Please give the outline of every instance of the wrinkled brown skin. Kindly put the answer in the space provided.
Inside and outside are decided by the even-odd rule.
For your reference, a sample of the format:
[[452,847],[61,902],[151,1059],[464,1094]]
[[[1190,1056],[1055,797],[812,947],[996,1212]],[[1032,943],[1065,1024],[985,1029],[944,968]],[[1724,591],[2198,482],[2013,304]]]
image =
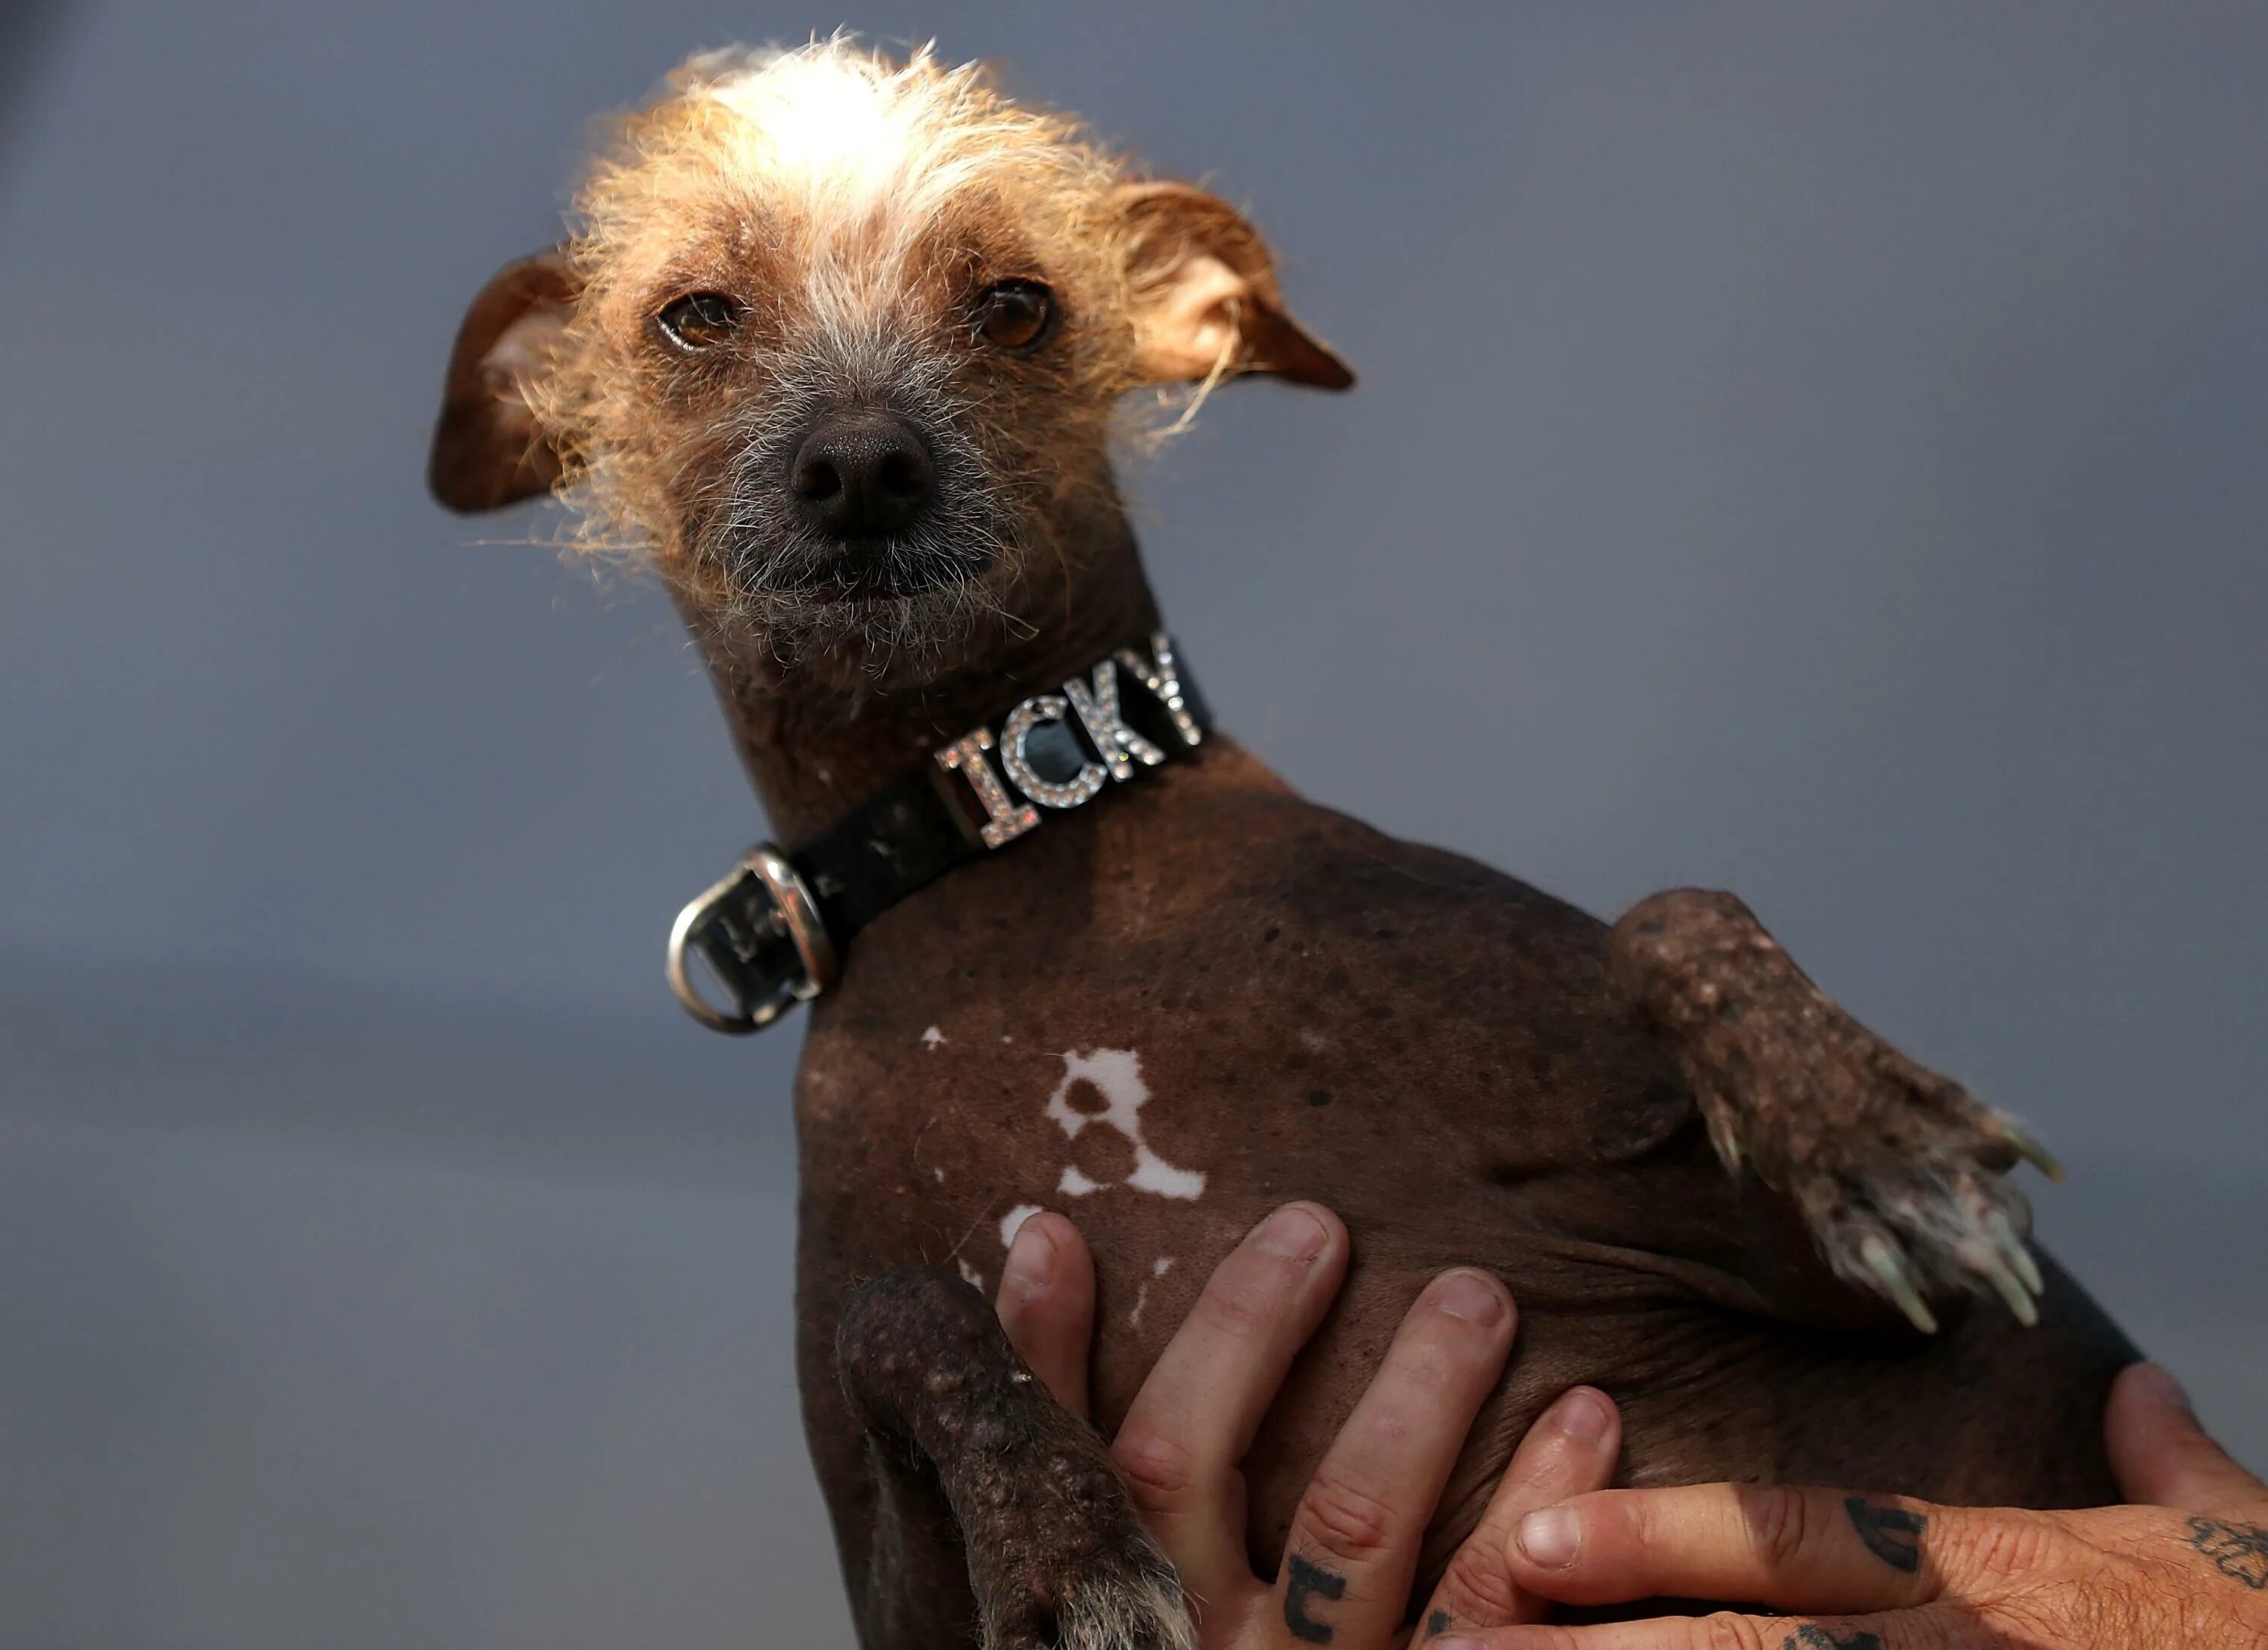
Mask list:
[[[2132,1348],[2051,1262],[2041,1327],[2022,1330],[1995,1306],[1953,1300],[1932,1338],[1829,1275],[1790,1205],[1720,1166],[1671,1047],[1609,983],[1607,928],[1583,913],[1469,859],[1394,840],[1297,797],[1230,739],[1216,736],[1189,764],[1160,770],[903,902],[856,939],[842,986],[815,1005],[797,1092],[801,1155],[800,1358],[807,1427],[869,1646],[912,1646],[890,1622],[967,1622],[968,1599],[903,1600],[967,1584],[909,1565],[835,1366],[836,1318],[851,1287],[895,1264],[966,1261],[997,1285],[1002,1213],[1020,1203],[1066,1209],[1090,1239],[1100,1274],[1095,1419],[1107,1436],[1212,1267],[1270,1206],[1301,1197],[1337,1210],[1354,1237],[1354,1267],[1338,1306],[1300,1362],[1248,1460],[1254,1561],[1272,1574],[1296,1499],[1424,1280],[1452,1263],[1484,1265],[1506,1280],[1523,1312],[1514,1364],[1474,1431],[1426,1543],[1419,1597],[1476,1519],[1517,1439],[1551,1396],[1580,1381],[1610,1392],[1626,1415],[1624,1483],[1654,1484],[1729,1478],[1839,1484],[1957,1502],[2079,1506],[2115,1498],[2098,1436],[2107,1386]],[[1125,1174],[1122,1136],[1093,1128],[1071,1143],[1042,1110],[1071,1050],[1136,1049],[1150,1093],[1144,1135],[1166,1160],[1209,1175],[1194,1204],[1116,1187],[1072,1201],[1057,1190],[1066,1161],[1108,1182]]]

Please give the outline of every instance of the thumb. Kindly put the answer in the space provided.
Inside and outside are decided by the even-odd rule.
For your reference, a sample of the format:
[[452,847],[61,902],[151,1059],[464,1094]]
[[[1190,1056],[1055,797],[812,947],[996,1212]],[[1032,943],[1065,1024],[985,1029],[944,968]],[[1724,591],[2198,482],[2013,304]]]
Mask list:
[[2178,1382],[2163,1368],[2146,1362],[2124,1368],[2114,1382],[2106,1411],[2105,1442],[2122,1493],[2132,1502],[2162,1506],[2190,1512],[2207,1512],[2243,1502],[2257,1506],[2268,1500],[2268,1488],[2234,1461],[2202,1431]]
[[1091,1253],[1075,1226],[1063,1215],[1044,1211],[1029,1216],[1017,1231],[1008,1251],[996,1304],[997,1314],[1012,1345],[1058,1403],[1082,1419],[1088,1418],[1088,1376],[1095,1306],[1095,1279]]

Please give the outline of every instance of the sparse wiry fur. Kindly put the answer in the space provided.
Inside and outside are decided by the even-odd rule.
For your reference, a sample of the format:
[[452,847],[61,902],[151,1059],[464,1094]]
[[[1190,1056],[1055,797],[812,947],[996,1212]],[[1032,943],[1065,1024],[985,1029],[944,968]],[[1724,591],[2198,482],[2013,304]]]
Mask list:
[[[899,659],[916,664],[1010,617],[1031,564],[1064,553],[1060,527],[1106,505],[1111,485],[1103,456],[1113,402],[1136,379],[1120,232],[1108,201],[1122,169],[1068,119],[1009,101],[974,67],[947,68],[924,49],[902,66],[838,38],[794,50],[711,52],[683,66],[655,104],[622,122],[577,195],[570,259],[581,291],[549,377],[528,385],[528,398],[563,449],[589,545],[646,551],[711,628],[794,662],[853,644],[870,673]],[[848,603],[818,591],[813,571],[823,556],[783,507],[777,488],[749,484],[784,463],[798,434],[828,399],[883,401],[931,431],[940,483],[935,515],[891,553],[904,570],[959,568],[968,575],[911,596]],[[956,303],[967,265],[1042,268],[1079,320],[1059,357],[1027,367],[1012,395],[990,374],[970,372]],[[693,374],[644,346],[657,299],[730,266],[765,272],[745,370],[764,379],[763,394],[703,394]]]
[[[581,545],[648,558],[669,584],[713,660],[754,682],[799,679],[854,706],[878,686],[930,683],[1002,655],[1114,581],[1120,617],[1145,603],[1110,462],[1125,391],[1197,385],[1189,407],[1226,375],[1256,371],[1339,388],[1351,377],[1283,310],[1267,247],[1235,211],[1192,186],[1138,181],[1074,120],[1009,99],[976,66],[948,67],[925,48],[901,64],[838,37],[791,50],[724,50],[690,59],[649,106],[615,122],[577,192],[566,245],[507,267],[476,301],[458,342],[432,463],[435,490],[457,509],[486,510],[550,489],[579,506]],[[822,424],[848,416],[896,422],[932,469],[918,519],[856,534],[796,502],[798,453]],[[1039,342],[988,347],[980,335],[986,305],[1011,288],[1043,293],[1049,320]],[[730,306],[729,335],[691,344],[665,327],[671,306],[696,298]]]
[[[577,505],[582,548],[630,556],[659,571],[703,648],[777,821],[855,800],[903,755],[897,732],[875,738],[873,707],[889,697],[906,742],[928,738],[950,702],[990,704],[1002,674],[1042,680],[1146,634],[1157,617],[1113,475],[1113,440],[1138,431],[1120,411],[1130,390],[1150,387],[1167,419],[1229,377],[1260,372],[1316,387],[1346,388],[1352,374],[1285,308],[1268,246],[1237,211],[1195,185],[1139,179],[1072,119],[1010,99],[977,66],[948,67],[925,48],[902,63],[836,37],[791,50],[722,50],[686,63],[650,105],[614,122],[577,191],[567,241],[501,269],[471,305],[453,350],[428,475],[438,497],[460,512],[489,511],[548,491]],[[908,490],[884,501],[889,465],[906,468]],[[670,315],[698,317],[698,341],[676,330]]]

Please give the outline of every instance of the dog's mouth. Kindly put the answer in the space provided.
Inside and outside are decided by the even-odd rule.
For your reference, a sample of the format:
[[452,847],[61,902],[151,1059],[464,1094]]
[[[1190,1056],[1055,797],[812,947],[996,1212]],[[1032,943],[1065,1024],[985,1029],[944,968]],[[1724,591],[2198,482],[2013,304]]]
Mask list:
[[800,667],[849,661],[864,678],[925,671],[968,641],[988,620],[1009,613],[1020,561],[1007,541],[988,535],[967,540],[910,539],[814,542],[799,540],[711,539],[728,585],[712,618],[737,645],[757,645],[777,663]]
[[937,541],[927,537],[840,541],[801,549],[801,554],[768,556],[763,584],[813,600],[858,605],[902,600],[978,581],[998,557],[998,550],[991,545]]
[[720,535],[716,548],[733,585],[743,595],[764,605],[804,611],[836,608],[856,611],[974,590],[987,584],[1005,559],[1005,547],[995,534],[918,534],[873,539],[817,539],[794,534],[778,537],[735,534]]

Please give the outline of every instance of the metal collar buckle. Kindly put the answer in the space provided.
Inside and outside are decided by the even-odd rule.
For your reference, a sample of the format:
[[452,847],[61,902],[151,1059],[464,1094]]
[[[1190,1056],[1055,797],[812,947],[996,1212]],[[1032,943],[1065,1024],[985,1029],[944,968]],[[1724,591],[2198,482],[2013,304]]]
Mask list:
[[[683,907],[673,926],[667,947],[666,980],[681,1004],[700,1022],[721,1033],[747,1034],[766,1027],[796,1004],[814,998],[834,984],[840,970],[836,951],[809,888],[790,862],[770,843],[748,851],[728,875]],[[694,983],[689,961],[696,951],[733,1000],[730,1012],[712,1006]]]

